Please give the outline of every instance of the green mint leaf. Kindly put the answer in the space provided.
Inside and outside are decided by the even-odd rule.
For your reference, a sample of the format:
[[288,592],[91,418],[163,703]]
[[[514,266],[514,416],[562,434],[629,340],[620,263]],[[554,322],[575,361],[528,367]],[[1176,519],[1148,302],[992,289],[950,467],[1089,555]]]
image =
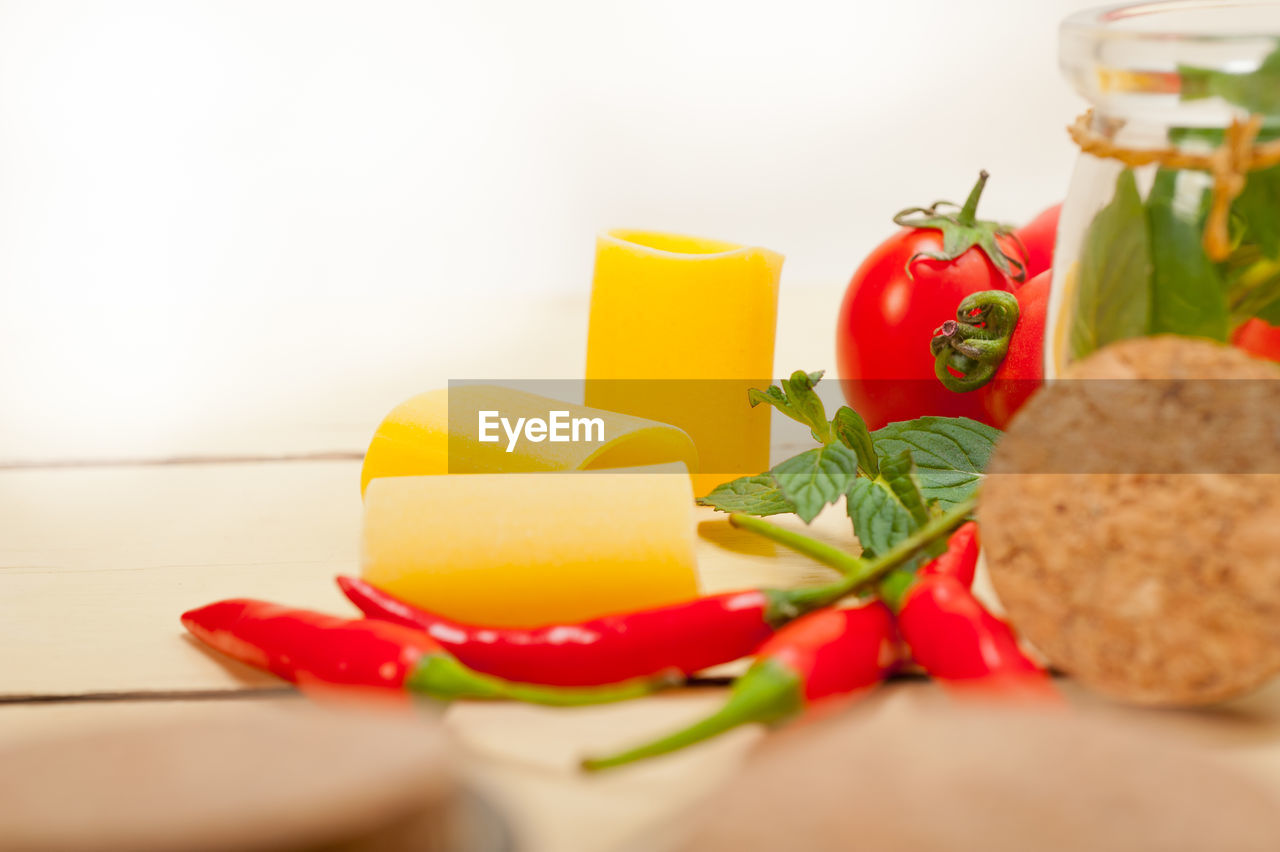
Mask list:
[[1210,199],[1211,180],[1206,173],[1160,168],[1146,203],[1152,264],[1150,332],[1203,337],[1225,342],[1228,334],[1228,308],[1225,287],[1217,268],[1204,251],[1201,240]]
[[966,418],[923,417],[915,420],[890,424],[872,433],[873,442],[881,460],[882,474],[885,461],[905,451],[911,456],[921,491],[927,501],[936,501],[945,509],[971,496],[978,486],[993,449],[1001,434],[999,430],[982,423]]
[[880,476],[874,479],[860,478],[852,483],[846,502],[846,508],[859,541],[869,556],[879,555],[901,542],[928,521],[930,514],[910,451],[905,450],[884,458],[880,461]]
[[886,552],[916,529],[918,525],[907,510],[884,481],[864,478],[854,480],[847,495],[846,509],[865,556],[872,558]]
[[782,495],[806,524],[812,521],[828,504],[833,503],[846,493],[857,476],[857,461],[853,452],[843,445],[836,443],[810,450],[779,463],[770,471]]
[[710,506],[720,511],[762,516],[793,512],[793,507],[780,490],[772,474],[764,473],[754,476],[742,477],[718,486],[708,494],[697,501],[700,505]]
[[910,515],[915,525],[922,525],[928,521],[929,513],[910,451],[904,450],[899,454],[886,458],[881,466],[881,478],[888,486],[898,501]]
[[841,406],[832,420],[832,428],[837,439],[854,451],[860,470],[868,476],[874,478],[880,474],[879,459],[875,452],[873,442],[864,419],[849,406]]
[[1146,213],[1131,169],[1126,168],[1118,176],[1113,200],[1095,216],[1087,231],[1081,248],[1070,334],[1071,355],[1079,359],[1112,342],[1146,334],[1150,311],[1151,256]]
[[771,386],[763,391],[753,388],[748,391],[748,397],[752,406],[762,403],[772,405],[788,417],[808,426],[814,439],[825,445],[833,443],[832,426],[827,420],[824,406],[814,387],[822,377],[823,371],[811,373],[797,371],[788,379],[781,380],[780,386]]
[[791,417],[790,404],[788,398],[780,387],[772,385],[765,389],[751,388],[747,392],[752,408],[761,403],[769,404]]

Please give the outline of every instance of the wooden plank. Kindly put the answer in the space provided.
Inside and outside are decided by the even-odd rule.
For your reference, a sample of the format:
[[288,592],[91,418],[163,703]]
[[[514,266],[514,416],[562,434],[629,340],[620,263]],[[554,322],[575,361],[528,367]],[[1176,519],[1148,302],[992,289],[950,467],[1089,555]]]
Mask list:
[[[267,463],[0,471],[0,514],[5,526],[0,549],[0,697],[9,697],[275,688],[277,680],[208,654],[186,638],[177,617],[185,609],[224,597],[251,596],[337,612],[354,612],[332,584],[335,574],[357,572],[360,513],[357,461]],[[715,591],[764,584],[794,584],[831,576],[808,560],[728,526],[724,515],[701,509],[698,516],[699,558],[705,589]],[[815,531],[847,546],[854,543],[846,522],[835,510],[815,524]]]
[[227,596],[258,596],[342,612],[345,605],[330,580],[335,572],[352,570],[359,525],[358,464],[347,462],[297,464],[194,466],[8,471],[0,473],[0,513],[7,529],[0,541],[0,671],[0,693],[7,696],[258,688],[275,688],[276,680],[206,654],[185,639],[177,616],[187,608]]

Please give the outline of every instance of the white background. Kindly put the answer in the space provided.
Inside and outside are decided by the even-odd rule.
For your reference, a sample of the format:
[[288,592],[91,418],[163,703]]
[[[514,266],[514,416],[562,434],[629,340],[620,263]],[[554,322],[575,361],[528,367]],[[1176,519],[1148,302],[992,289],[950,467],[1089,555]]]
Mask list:
[[981,166],[993,172],[984,207],[991,217],[1019,221],[1062,196],[1074,153],[1062,128],[1083,105],[1057,76],[1056,25],[1078,2],[611,2],[58,2],[0,2],[0,460],[291,448],[356,449],[389,405],[446,379],[525,375],[513,346],[539,349],[553,379],[579,375],[595,231],[620,226],[675,230],[766,246],[785,253],[783,309],[813,313],[783,319],[828,350],[839,291],[864,254],[891,231],[890,215],[901,207],[965,195]]

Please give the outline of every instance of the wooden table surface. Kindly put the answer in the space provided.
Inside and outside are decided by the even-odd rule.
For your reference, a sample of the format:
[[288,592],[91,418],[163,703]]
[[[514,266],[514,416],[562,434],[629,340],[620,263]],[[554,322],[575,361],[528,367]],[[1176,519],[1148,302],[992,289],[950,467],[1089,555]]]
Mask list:
[[[334,574],[356,572],[360,515],[358,460],[135,465],[0,470],[0,511],[8,529],[0,548],[0,742],[36,731],[55,732],[100,719],[182,713],[198,701],[296,701],[277,679],[208,653],[186,636],[176,616],[189,607],[223,597],[252,596],[341,613],[354,611],[332,584]],[[608,849],[716,783],[754,734],[744,731],[696,752],[602,779],[584,779],[574,771],[574,759],[591,750],[612,749],[708,711],[721,690],[701,688],[623,705],[565,710],[510,705],[458,704],[447,711],[446,722],[475,756],[474,769],[512,811],[534,849]],[[815,579],[826,570],[729,527],[723,516],[699,509],[699,560],[704,588],[718,590],[749,584]],[[832,540],[849,539],[839,515],[828,513]]]
[[[11,451],[0,469],[0,745],[119,721],[167,718],[236,702],[302,701],[273,678],[211,655],[186,638],[177,617],[184,609],[222,597],[251,596],[338,612],[352,612],[331,581],[335,574],[357,571],[360,450],[389,400],[366,405],[340,429],[326,421],[322,434],[280,419],[257,449],[243,434],[230,435],[226,444],[189,447],[199,460],[136,459],[125,461],[16,457]],[[563,709],[460,702],[443,717],[465,751],[470,774],[507,812],[526,850],[605,850],[634,848],[734,772],[761,731],[747,728],[688,752],[600,777],[584,777],[574,771],[575,759],[588,751],[611,749],[669,729],[704,713],[722,699],[722,688],[701,686],[615,706]],[[1280,788],[1280,687],[1223,707],[1196,713],[1145,713],[1151,725],[1178,729],[1210,751]],[[699,515],[699,564],[705,590],[713,591],[768,582],[796,582],[822,571],[807,560],[736,532],[712,512]],[[807,333],[812,306],[798,295],[784,314],[778,364],[813,369],[829,362],[828,337]],[[874,712],[889,713],[935,686],[909,681],[892,684],[874,699]],[[852,544],[846,518],[832,509],[815,526],[833,541]],[[578,323],[581,316],[544,305],[545,325]],[[448,376],[424,376],[418,389],[441,385]],[[1097,700],[1068,686],[1072,700],[1087,705]],[[548,350],[543,357],[567,359],[566,350]]]

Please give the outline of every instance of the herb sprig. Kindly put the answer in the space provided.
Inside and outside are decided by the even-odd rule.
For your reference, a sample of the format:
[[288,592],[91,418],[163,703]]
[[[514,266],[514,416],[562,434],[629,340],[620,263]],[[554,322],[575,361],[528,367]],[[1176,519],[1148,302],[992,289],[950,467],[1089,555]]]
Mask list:
[[864,419],[848,406],[841,406],[830,420],[815,387],[824,373],[797,371],[774,387],[748,392],[752,406],[765,403],[808,427],[818,446],[778,463],[768,471],[720,485],[698,502],[724,512],[761,516],[793,512],[808,524],[826,507],[844,498],[854,532],[868,557],[886,553],[932,519],[973,496],[1000,431],[968,418],[925,417],[869,431]]

